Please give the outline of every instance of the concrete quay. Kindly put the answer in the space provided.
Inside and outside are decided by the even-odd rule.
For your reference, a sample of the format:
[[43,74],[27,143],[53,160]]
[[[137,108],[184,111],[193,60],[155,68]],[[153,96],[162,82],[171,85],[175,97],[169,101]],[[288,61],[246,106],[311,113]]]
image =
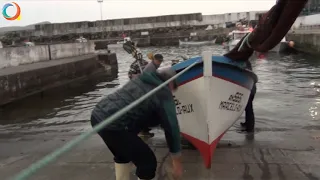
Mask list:
[[[164,44],[163,37],[162,39],[158,38],[159,36],[166,37],[166,34],[174,34],[178,33],[180,35],[171,35],[169,36],[178,38],[178,36],[189,37],[191,33],[206,30],[209,25],[213,28],[207,31],[208,33],[214,33],[217,35],[227,35],[228,33],[223,33],[219,32],[234,26],[240,19],[245,19],[254,24],[265,11],[254,11],[250,12],[244,12],[208,15],[203,15],[200,13],[193,13],[146,17],[119,19],[87,22],[89,21],[62,23],[37,24],[32,29],[10,32],[14,37],[18,36],[22,39],[27,39],[38,44],[57,42],[73,41],[80,36],[90,40],[107,39],[114,43],[111,39],[120,38],[121,41],[123,32],[132,39],[137,38],[143,39],[138,44],[145,46],[144,44],[148,42],[147,37],[154,38],[149,44]],[[13,39],[8,35],[7,37],[2,39],[3,44],[9,46],[12,42]],[[166,44],[171,46],[171,42]],[[175,45],[178,41],[175,40]]]
[[[160,46],[178,46],[179,44],[179,40],[182,40],[187,39],[190,41],[207,41],[216,39],[216,44],[222,43],[227,34],[231,31],[235,29],[236,28],[225,28],[227,29],[219,28],[221,29],[207,30],[199,30],[185,31],[181,30],[176,32],[164,33],[153,33],[149,30],[149,35],[142,35],[135,33],[130,33],[129,35],[133,41],[137,42],[137,46],[139,47]],[[114,44],[118,42],[116,41],[121,41],[124,39],[120,38],[105,38],[107,39],[93,40],[96,42],[105,42],[108,44]],[[193,34],[196,33],[196,35],[190,35]],[[120,32],[119,35],[120,37]]]
[[[183,165],[184,171],[182,179],[187,180],[251,180],[255,179],[270,180],[316,180],[320,179],[320,153],[319,134],[314,134],[308,130],[294,129],[287,131],[277,131],[274,129],[257,129],[256,135],[250,135],[240,134],[236,132],[235,128],[231,128],[225,135],[220,142],[214,155],[211,169],[206,169],[198,152],[194,150],[184,147],[183,152]],[[72,129],[75,124],[64,125],[51,131],[44,133],[41,131],[32,131],[27,124],[14,132],[2,131],[0,139],[0,161],[0,169],[1,179],[8,179],[41,158],[72,139],[80,133],[67,131],[68,127]],[[104,179],[115,180],[113,157],[101,139],[96,135],[90,138],[69,152],[63,155],[56,160],[34,174],[30,179],[33,180],[53,180],[62,179],[67,180],[71,179],[84,180],[100,180]],[[156,136],[148,141],[148,143],[155,153],[158,160],[158,168],[156,180],[173,180],[170,177],[170,159],[164,136],[160,130],[155,130]],[[85,131],[91,129],[88,121],[76,125]],[[133,166],[131,180],[135,180],[134,173],[134,168]]]
[[295,48],[300,51],[310,54],[316,55],[320,55],[320,29],[295,29],[287,34],[286,39],[289,41],[294,41],[295,43]]
[[[207,31],[203,30],[191,31],[181,31],[174,33],[169,33],[153,35],[148,36],[144,37],[142,36],[132,39],[138,42],[137,46],[141,47],[150,46],[178,46],[179,44],[179,40],[182,40],[187,39],[190,41],[208,41],[216,39],[216,43],[222,43],[223,40],[226,36],[232,29],[224,29],[220,29]],[[192,33],[196,33],[196,35],[191,36]]]
[[300,51],[303,52],[314,55],[320,55],[320,26],[319,22],[320,14],[313,14],[315,15],[302,16],[298,17],[293,25],[291,29],[288,33],[286,37],[288,41],[294,41],[295,43],[295,48]]
[[53,60],[79,56],[89,54],[95,53],[95,43],[90,41],[85,43],[72,43],[58,44],[40,45],[29,47],[22,47],[0,48],[0,69],[9,67],[13,67],[25,64],[29,64]]
[[113,36],[113,32],[136,32],[140,34],[140,32],[149,31],[149,33],[155,29],[158,32],[182,28],[185,29],[193,29],[197,27],[204,29],[209,25],[224,28],[230,23],[234,23],[244,18],[250,21],[258,20],[259,15],[266,13],[266,11],[252,11],[248,12],[238,12],[221,14],[205,15],[201,13],[175,14],[159,16],[118,19],[113,19],[98,21],[84,21],[80,22],[58,23],[39,24],[34,26],[30,31],[18,31],[19,37],[29,37],[33,36],[40,37],[40,36],[45,37],[75,34],[87,35],[92,38],[87,39],[94,39],[94,36],[101,36],[97,34],[103,32],[113,37],[121,37],[119,36]]
[[[91,76],[103,73],[107,76],[115,76],[118,70],[116,54],[106,52],[96,53],[94,47],[94,43],[90,42],[90,43],[61,44],[55,45],[29,47],[7,48],[0,49],[0,65],[2,65],[2,69],[0,71],[0,106],[16,100],[56,87],[76,81],[85,79]],[[77,46],[81,48],[73,48]]]

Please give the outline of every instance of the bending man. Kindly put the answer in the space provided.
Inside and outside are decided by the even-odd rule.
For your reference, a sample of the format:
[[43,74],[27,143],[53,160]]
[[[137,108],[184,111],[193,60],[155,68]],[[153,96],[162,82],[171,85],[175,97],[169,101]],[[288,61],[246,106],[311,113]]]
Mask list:
[[[140,68],[143,70],[148,63],[149,62],[143,59],[136,59],[130,66],[130,68],[128,74],[129,79],[131,79],[141,74],[141,72]],[[160,54],[155,54],[154,57],[151,53],[150,56],[152,57],[151,59],[156,68],[157,69],[161,64],[163,60],[163,56]],[[146,129],[142,129],[142,130],[139,134],[139,136],[146,136],[153,137],[154,135],[154,133],[150,133],[151,129],[149,128],[144,128]],[[148,55],[149,57],[149,54]]]
[[[118,180],[129,180],[129,176],[131,171],[131,161],[136,167],[136,174],[139,179],[151,179],[155,177],[157,165],[157,161],[153,152],[150,148],[137,134],[146,127],[154,127],[160,125],[164,130],[166,139],[172,159],[174,176],[181,176],[182,172],[182,167],[180,159],[181,154],[180,139],[180,131],[178,121],[176,115],[175,105],[171,91],[176,90],[177,86],[175,82],[170,82],[168,86],[163,88],[143,102],[141,103],[114,122],[110,124],[98,133],[113,154],[114,155],[116,178]],[[102,99],[96,106],[92,112],[91,121],[92,126],[96,125],[124,107],[133,102],[176,74],[175,71],[170,68],[163,71],[156,71],[156,67],[154,63],[150,62],[145,68],[146,72],[134,78],[115,92]]]

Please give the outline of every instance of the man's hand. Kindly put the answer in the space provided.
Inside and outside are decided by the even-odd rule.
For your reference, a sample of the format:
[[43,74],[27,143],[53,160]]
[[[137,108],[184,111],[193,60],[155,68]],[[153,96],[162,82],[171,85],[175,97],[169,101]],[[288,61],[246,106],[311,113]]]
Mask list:
[[178,179],[180,179],[182,175],[183,171],[181,160],[181,156],[177,157],[172,157],[173,173],[174,177]]

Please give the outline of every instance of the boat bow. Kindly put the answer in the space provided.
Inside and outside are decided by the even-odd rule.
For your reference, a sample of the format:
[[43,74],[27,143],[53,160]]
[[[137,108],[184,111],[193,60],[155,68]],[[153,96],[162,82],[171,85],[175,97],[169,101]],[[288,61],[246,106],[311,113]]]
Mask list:
[[217,144],[223,135],[234,123],[242,114],[247,103],[253,84],[257,81],[257,77],[253,72],[246,70],[244,62],[237,62],[223,56],[212,56],[212,52],[204,52],[203,57],[196,57],[172,66],[178,72],[189,66],[191,64],[197,61],[200,62],[181,76],[177,78],[179,88],[174,94],[176,106],[176,111],[182,135],[198,149],[202,156],[206,167],[209,168],[211,164],[211,159]]

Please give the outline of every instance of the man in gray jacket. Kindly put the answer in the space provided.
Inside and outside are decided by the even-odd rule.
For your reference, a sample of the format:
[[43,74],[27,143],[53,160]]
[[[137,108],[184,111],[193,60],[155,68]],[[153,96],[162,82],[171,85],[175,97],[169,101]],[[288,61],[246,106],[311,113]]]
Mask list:
[[[141,70],[144,70],[148,63],[146,60],[142,59],[136,59],[130,66],[129,73],[128,71],[128,75],[130,79],[130,80],[135,77],[141,74]],[[155,71],[161,64],[163,61],[163,56],[160,54],[156,54],[152,57],[151,61],[152,63],[151,67],[152,65],[151,71]],[[148,132],[152,130],[149,128],[144,128],[139,134],[139,136],[144,137],[153,137],[154,135],[154,133]],[[150,64],[149,67],[150,69]]]
[[[175,105],[171,91],[177,89],[177,84],[173,80],[168,86],[163,88],[141,103],[126,113],[114,122],[100,131],[98,133],[113,154],[114,156],[116,180],[129,180],[131,169],[131,161],[136,167],[136,174],[139,179],[154,179],[157,166],[157,161],[153,152],[147,144],[142,139],[138,137],[138,133],[142,130],[148,127],[154,127],[159,125],[164,129],[165,135],[169,150],[171,154],[173,166],[173,172],[178,178],[182,173],[182,167],[180,158],[181,154],[180,137],[180,131],[176,113]],[[109,94],[97,104],[92,112],[91,119],[92,126],[96,125],[116,112],[130,104],[176,74],[174,70],[170,68],[163,71],[156,71],[157,65],[151,61],[145,68],[143,73],[130,81],[113,93]]]

